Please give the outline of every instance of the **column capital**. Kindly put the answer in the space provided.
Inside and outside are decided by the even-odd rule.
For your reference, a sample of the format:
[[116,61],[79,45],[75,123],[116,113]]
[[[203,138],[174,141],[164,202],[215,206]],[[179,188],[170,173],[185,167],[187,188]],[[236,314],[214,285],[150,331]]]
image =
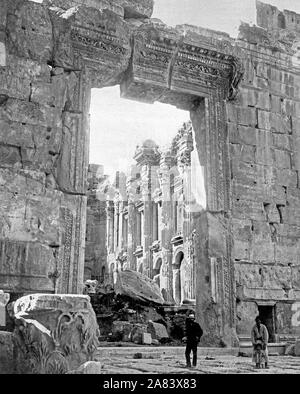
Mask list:
[[135,152],[134,158],[136,161],[139,166],[148,165],[154,166],[159,164],[160,154],[159,150],[158,149],[158,145],[153,141],[149,139],[149,140],[144,141],[142,145],[138,145]]

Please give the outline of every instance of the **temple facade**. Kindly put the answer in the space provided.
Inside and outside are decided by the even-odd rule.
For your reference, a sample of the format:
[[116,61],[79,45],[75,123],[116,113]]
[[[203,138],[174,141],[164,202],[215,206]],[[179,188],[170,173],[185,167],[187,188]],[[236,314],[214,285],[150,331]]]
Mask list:
[[87,211],[86,222],[85,251],[84,279],[95,279],[101,282],[104,280],[107,273],[106,229],[106,223],[107,219],[106,210],[106,198],[104,190],[99,189],[99,186],[104,185],[108,180],[108,176],[104,174],[104,169],[102,165],[90,164],[88,170]]
[[134,158],[136,164],[131,167],[127,175],[117,172],[114,187],[113,199],[111,192],[107,199],[107,206],[106,213],[107,217],[106,238],[107,262],[110,280],[114,282],[114,273],[118,270],[123,270],[127,268],[137,271],[156,281],[166,301],[174,305],[195,304],[195,262],[193,250],[193,238],[195,233],[193,223],[195,217],[201,207],[196,204],[192,189],[192,171],[191,158],[193,147],[192,125],[189,121],[179,130],[170,147],[161,150],[152,139],[144,141],[142,145],[137,146]]

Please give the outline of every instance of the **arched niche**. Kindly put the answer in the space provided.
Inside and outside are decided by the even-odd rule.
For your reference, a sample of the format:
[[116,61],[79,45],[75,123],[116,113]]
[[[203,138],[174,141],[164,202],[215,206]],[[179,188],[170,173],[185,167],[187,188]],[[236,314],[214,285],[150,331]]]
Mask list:
[[84,281],[88,280],[92,278],[92,269],[89,267],[85,267],[84,270]]
[[110,282],[113,283],[114,283],[114,278],[115,264],[112,262],[109,267],[109,274]]
[[153,267],[153,279],[157,284],[160,288],[160,283],[161,283],[160,279],[162,263],[162,259],[163,258],[159,257],[155,260]]
[[181,304],[182,300],[182,287],[184,279],[182,276],[182,272],[181,267],[183,263],[184,259],[184,254],[183,250],[179,249],[175,254],[172,266],[173,276],[173,297],[176,304]]
[[153,277],[159,274],[160,274],[162,263],[162,259],[163,258],[159,257],[155,260],[153,267]]
[[278,28],[282,29],[286,29],[286,22],[285,17],[283,13],[279,13],[278,18]]
[[143,274],[143,264],[141,261],[138,266],[138,270],[137,271],[142,274]]

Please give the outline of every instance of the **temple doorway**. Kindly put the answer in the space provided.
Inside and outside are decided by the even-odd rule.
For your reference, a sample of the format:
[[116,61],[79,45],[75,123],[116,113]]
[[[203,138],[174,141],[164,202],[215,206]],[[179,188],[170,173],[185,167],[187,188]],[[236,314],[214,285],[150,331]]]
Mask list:
[[264,324],[267,328],[269,335],[269,342],[275,342],[276,340],[276,335],[275,337],[276,331],[276,306],[274,305],[258,305],[259,316],[260,316],[262,324]]

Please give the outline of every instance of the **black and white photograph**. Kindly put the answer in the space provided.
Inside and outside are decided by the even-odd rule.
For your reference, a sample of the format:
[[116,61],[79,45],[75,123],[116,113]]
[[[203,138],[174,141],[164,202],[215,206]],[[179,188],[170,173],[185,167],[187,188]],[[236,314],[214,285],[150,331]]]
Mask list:
[[131,392],[168,389],[199,392],[203,375],[256,375],[300,374],[300,0],[0,0],[0,375],[73,375],[98,375],[93,382],[101,392],[126,390]]

